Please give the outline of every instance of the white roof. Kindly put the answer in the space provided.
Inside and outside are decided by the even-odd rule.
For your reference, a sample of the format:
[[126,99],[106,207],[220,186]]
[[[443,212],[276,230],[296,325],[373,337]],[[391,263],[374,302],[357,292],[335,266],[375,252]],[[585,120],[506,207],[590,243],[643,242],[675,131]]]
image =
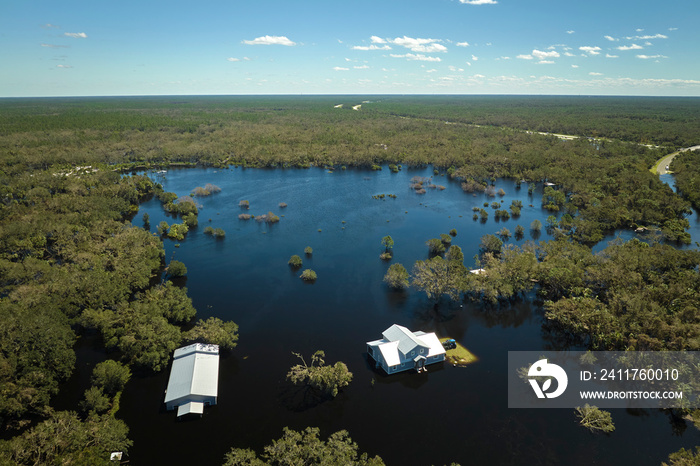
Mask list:
[[217,345],[205,345],[197,343],[186,347],[178,348],[174,353],[174,358],[165,398],[166,403],[191,395],[210,396],[217,397],[218,387],[218,380],[219,358]]
[[[416,332],[412,332],[406,328],[395,324],[383,333],[384,339],[367,342],[367,345],[377,348],[381,353],[388,366],[393,366],[401,364],[403,354],[403,361],[409,361],[408,354],[417,347],[428,348],[428,357],[444,354],[446,352],[435,333],[427,333],[420,331]],[[402,345],[405,350],[406,351],[402,351]]]
[[417,336],[425,343],[429,346],[429,350],[428,357],[430,357],[446,353],[446,351],[435,333],[425,333],[420,331],[415,333],[416,337]]
[[418,346],[423,347],[428,347],[425,343],[415,336],[414,333],[405,327],[395,324],[382,333],[385,340],[394,342],[398,342],[398,350],[405,355],[409,354],[412,351]]
[[204,403],[200,402],[189,402],[179,406],[177,414],[178,417],[188,414],[203,414],[204,408]]

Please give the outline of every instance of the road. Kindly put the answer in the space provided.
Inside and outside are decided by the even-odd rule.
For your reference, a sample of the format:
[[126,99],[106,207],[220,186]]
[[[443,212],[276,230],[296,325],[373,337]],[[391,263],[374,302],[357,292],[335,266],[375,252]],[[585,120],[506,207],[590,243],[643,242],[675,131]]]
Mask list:
[[689,151],[687,150],[694,151],[700,149],[700,144],[692,147],[681,149],[678,151],[668,155],[661,159],[658,163],[656,171],[657,175],[663,175],[669,173],[671,173],[665,168],[670,165],[675,156],[682,152]]

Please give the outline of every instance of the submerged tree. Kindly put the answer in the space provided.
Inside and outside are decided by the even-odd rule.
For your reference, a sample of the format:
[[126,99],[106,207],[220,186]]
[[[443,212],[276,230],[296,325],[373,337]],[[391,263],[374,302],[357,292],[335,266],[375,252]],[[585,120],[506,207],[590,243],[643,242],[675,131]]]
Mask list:
[[600,408],[586,404],[582,407],[576,407],[576,413],[580,424],[588,429],[592,432],[602,432],[609,433],[615,430],[615,427],[612,421],[612,417],[610,412],[598,409]]
[[389,252],[389,250],[393,248],[394,242],[393,238],[391,236],[387,235],[388,236],[383,237],[381,241],[382,246],[386,247],[385,248],[385,252]]
[[292,367],[287,375],[287,379],[298,385],[306,385],[314,389],[327,396],[335,397],[340,389],[348,385],[352,381],[353,375],[347,368],[343,362],[337,362],[332,366],[325,365],[325,352],[321,350],[315,352],[312,356],[311,364],[308,365],[302,355],[298,353],[292,353],[302,361],[302,364],[298,364]]
[[424,291],[430,299],[439,299],[443,294],[447,294],[451,299],[458,299],[460,292],[460,284],[462,276],[452,265],[452,261],[445,259],[440,256],[437,256],[427,260],[420,260],[415,263],[412,273],[412,285],[420,290]]
[[200,342],[218,345],[222,349],[232,349],[236,347],[238,339],[238,325],[230,320],[226,322],[216,317],[211,317],[205,320],[199,320],[192,329],[183,335],[185,340],[193,342]]
[[261,466],[284,465],[334,465],[357,466],[383,466],[384,462],[377,456],[370,458],[366,453],[358,454],[358,447],[349,436],[348,431],[342,430],[331,434],[326,442],[319,438],[320,432],[318,428],[308,427],[302,432],[297,432],[286,427],[281,438],[264,447],[264,452],[259,459],[255,452],[249,449],[241,449],[233,448],[226,454],[223,466]]
[[390,266],[385,275],[383,281],[389,286],[395,289],[405,289],[409,287],[409,274],[405,267],[401,264],[397,263]]

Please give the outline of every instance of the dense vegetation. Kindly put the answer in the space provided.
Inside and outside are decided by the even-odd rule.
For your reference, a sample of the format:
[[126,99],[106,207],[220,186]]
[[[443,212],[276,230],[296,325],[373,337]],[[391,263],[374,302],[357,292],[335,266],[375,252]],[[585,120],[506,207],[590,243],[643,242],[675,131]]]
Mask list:
[[273,441],[271,445],[265,446],[263,454],[259,457],[251,449],[233,449],[227,453],[224,459],[224,466],[271,466],[294,465],[316,465],[381,466],[385,464],[379,456],[369,458],[366,453],[358,454],[358,447],[349,436],[348,431],[340,431],[333,433],[326,441],[319,439],[320,429],[308,427],[303,432],[299,432],[285,428],[282,438]]
[[[418,287],[437,303],[442,296],[468,297],[494,303],[522,296],[535,288],[545,303],[548,330],[598,349],[700,349],[698,253],[656,243],[615,244],[596,256],[588,248],[611,229],[647,227],[669,241],[687,242],[687,203],[647,170],[662,154],[700,142],[700,99],[465,97],[381,97],[357,111],[333,106],[361,100],[355,97],[194,97],[190,98],[0,99],[0,423],[3,428],[24,428],[21,434],[0,443],[0,453],[18,464],[101,464],[107,451],[128,449],[127,427],[113,416],[119,394],[102,375],[86,393],[81,412],[54,412],[49,401],[74,368],[76,336],[95,331],[109,350],[129,367],[155,371],[164,368],[173,349],[184,341],[209,341],[231,349],[237,344],[237,326],[212,317],[183,332],[196,315],[186,290],[160,280],[165,265],[162,238],[181,240],[197,225],[197,204],[192,197],[167,193],[146,177],[120,175],[141,168],[196,165],[274,167],[371,167],[434,164],[436,170],[461,181],[463,190],[497,196],[491,184],[499,176],[526,181],[531,193],[536,183],[549,182],[541,203],[554,214],[545,224],[559,239],[521,248],[503,247],[511,232],[506,229],[484,238],[479,263],[486,273],[469,274],[462,254],[446,233],[428,242],[432,257],[414,265],[411,276],[400,263],[390,266],[385,281],[393,288]],[[156,195],[166,210],[182,220],[158,225],[158,236],[130,223],[141,201]],[[679,155],[673,165],[681,192],[698,207],[700,154]],[[519,216],[522,205],[495,206],[495,217]],[[527,131],[566,133],[584,137],[568,141]],[[193,196],[215,195],[217,186],[195,187]],[[186,274],[186,265],[173,261],[168,272],[174,276]],[[294,441],[319,444],[318,433],[308,432]],[[428,180],[416,180],[413,189],[441,188]],[[207,227],[204,232],[221,239],[226,234],[221,228]],[[480,208],[473,218],[486,220],[490,211]],[[312,270],[304,270],[304,279],[316,279]],[[269,214],[259,219],[273,222],[280,219]],[[530,228],[537,231],[543,226],[536,220]],[[394,243],[382,242],[387,254]],[[350,444],[345,435],[334,443]],[[668,146],[655,149],[639,143]]]
[[690,201],[696,209],[700,209],[700,150],[688,151],[682,153],[675,157],[670,167],[675,175],[675,182],[679,192],[682,195]]

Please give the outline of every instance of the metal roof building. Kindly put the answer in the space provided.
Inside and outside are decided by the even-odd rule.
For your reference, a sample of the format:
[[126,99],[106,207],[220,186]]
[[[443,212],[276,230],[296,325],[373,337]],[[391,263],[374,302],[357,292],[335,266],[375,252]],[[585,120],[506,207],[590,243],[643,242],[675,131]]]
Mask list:
[[178,407],[177,417],[188,414],[202,414],[205,405],[213,405],[217,403],[219,362],[219,346],[215,345],[197,343],[189,346],[179,348],[174,351],[174,357],[165,397],[166,410],[173,410]]
[[413,332],[402,326],[394,324],[383,332],[381,340],[367,342],[367,350],[378,366],[383,368],[389,374],[414,369],[419,372],[424,371],[426,365],[444,361],[446,352],[435,333]]

